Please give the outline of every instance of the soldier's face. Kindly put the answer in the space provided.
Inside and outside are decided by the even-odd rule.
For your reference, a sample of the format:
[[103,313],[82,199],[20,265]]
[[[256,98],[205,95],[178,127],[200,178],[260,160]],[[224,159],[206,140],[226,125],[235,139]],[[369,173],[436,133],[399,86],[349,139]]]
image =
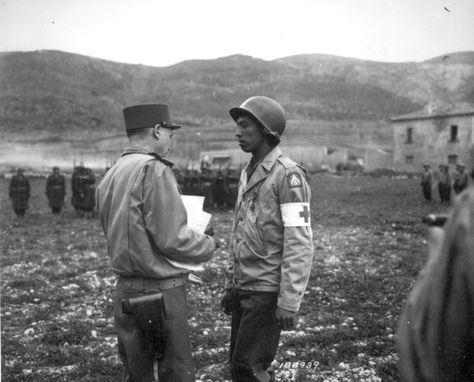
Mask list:
[[237,127],[236,136],[238,140],[239,145],[244,152],[248,152],[252,153],[258,150],[261,145],[264,144],[265,138],[262,130],[259,126],[254,119],[249,116],[245,115],[238,116],[237,122]]

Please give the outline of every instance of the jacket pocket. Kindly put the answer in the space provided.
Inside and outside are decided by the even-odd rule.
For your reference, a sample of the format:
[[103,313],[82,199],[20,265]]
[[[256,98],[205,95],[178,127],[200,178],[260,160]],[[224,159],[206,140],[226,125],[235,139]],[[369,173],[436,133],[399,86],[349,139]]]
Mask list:
[[248,205],[246,207],[246,218],[244,224],[244,238],[247,242],[250,252],[256,254],[260,257],[264,257],[266,254],[266,250],[264,245],[259,231],[258,222],[258,216],[261,212],[259,206],[256,202],[256,197],[254,196],[247,201]]

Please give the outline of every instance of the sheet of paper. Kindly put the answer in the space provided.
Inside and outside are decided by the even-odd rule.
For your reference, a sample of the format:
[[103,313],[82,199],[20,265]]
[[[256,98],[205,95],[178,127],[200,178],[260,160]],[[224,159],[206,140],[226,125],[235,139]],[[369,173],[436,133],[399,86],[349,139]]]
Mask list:
[[181,195],[182,200],[187,212],[188,224],[189,227],[203,233],[210,221],[212,215],[204,211],[203,212],[204,197],[200,196],[188,195]]
[[198,271],[196,272],[203,271],[204,271],[204,267],[202,263],[188,263],[178,262],[173,260],[167,259],[168,262],[174,266],[180,268],[192,271]]
[[189,227],[203,234],[211,218],[211,214],[202,211],[198,212],[194,212],[188,213],[188,227]]
[[199,211],[203,211],[204,199],[206,198],[202,196],[190,195],[181,195],[181,198],[188,214],[191,212]]
[[[204,211],[203,210],[204,201],[204,197],[200,196],[188,195],[181,195],[182,200],[184,205],[186,209],[188,221],[188,227],[202,233],[204,232],[211,219],[212,215]],[[167,259],[171,264],[177,267],[193,271],[203,271],[204,267],[202,263],[190,263],[178,262],[173,260]]]

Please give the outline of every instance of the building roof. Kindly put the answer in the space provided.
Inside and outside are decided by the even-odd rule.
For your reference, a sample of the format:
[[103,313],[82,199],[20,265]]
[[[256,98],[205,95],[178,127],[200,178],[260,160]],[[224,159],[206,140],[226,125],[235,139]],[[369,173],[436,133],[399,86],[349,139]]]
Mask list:
[[392,122],[397,122],[413,120],[430,119],[443,118],[455,116],[474,116],[474,105],[466,104],[461,104],[459,105],[446,105],[438,106],[434,107],[429,105],[423,109],[412,113],[406,114],[399,116],[388,118]]

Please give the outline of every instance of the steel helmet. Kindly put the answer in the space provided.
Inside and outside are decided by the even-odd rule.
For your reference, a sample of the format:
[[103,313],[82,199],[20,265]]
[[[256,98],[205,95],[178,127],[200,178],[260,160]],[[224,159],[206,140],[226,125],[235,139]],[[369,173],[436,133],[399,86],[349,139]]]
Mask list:
[[230,108],[229,113],[235,122],[241,114],[249,114],[257,120],[264,128],[266,133],[273,136],[279,140],[285,129],[286,125],[286,117],[285,112],[281,105],[271,98],[263,96],[254,96],[245,101],[238,107]]

